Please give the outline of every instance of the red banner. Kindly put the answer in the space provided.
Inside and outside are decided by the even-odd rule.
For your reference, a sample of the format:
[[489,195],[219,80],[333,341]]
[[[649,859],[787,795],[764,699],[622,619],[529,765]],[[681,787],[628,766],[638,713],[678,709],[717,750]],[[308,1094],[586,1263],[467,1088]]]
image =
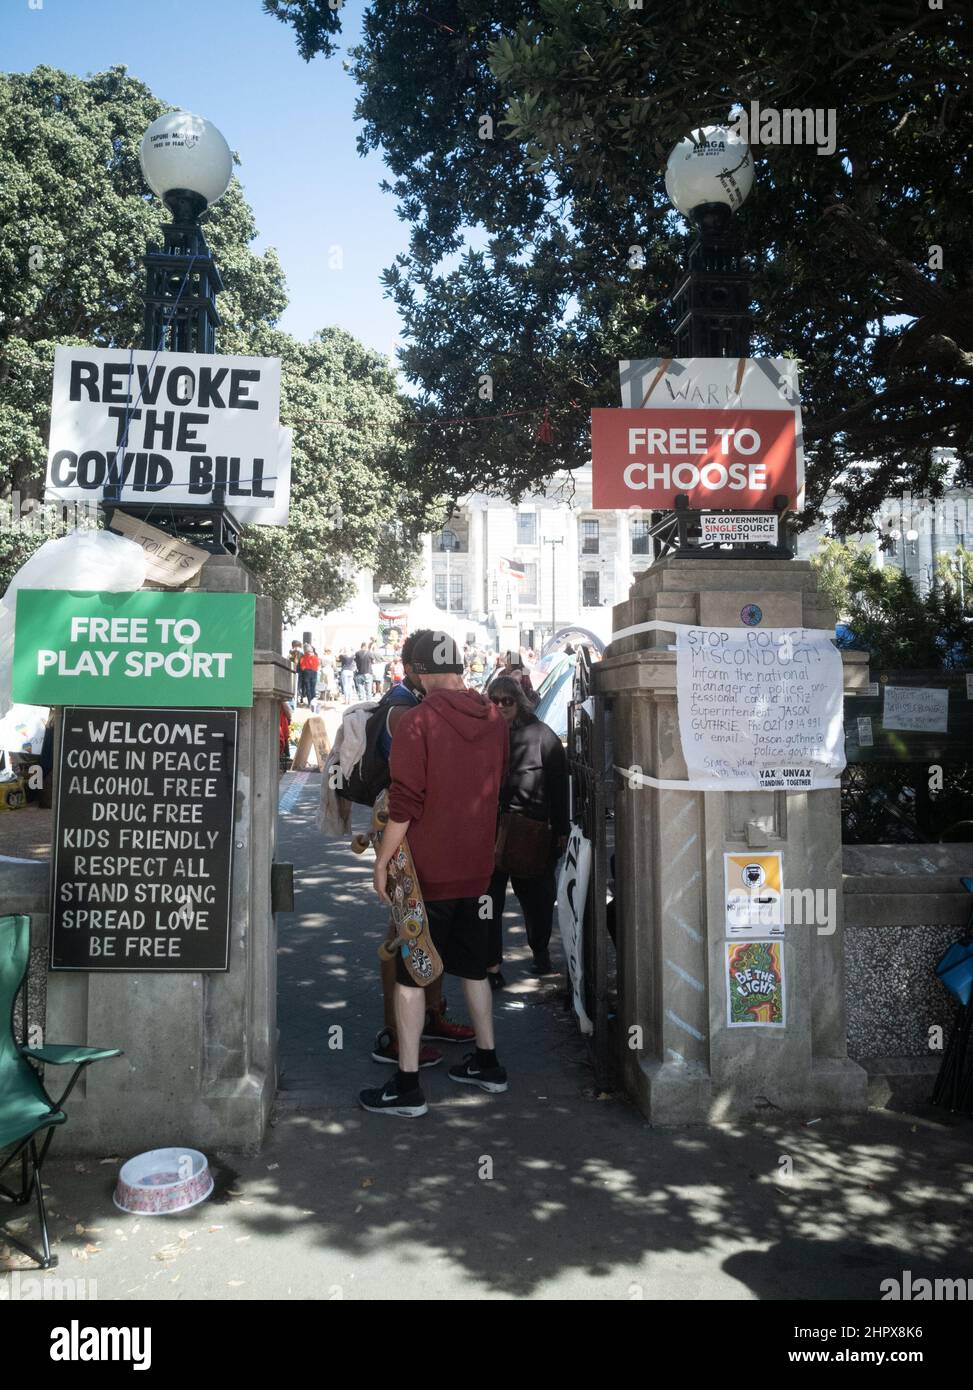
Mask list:
[[672,509],[677,494],[687,494],[690,508],[772,510],[775,495],[784,494],[793,507],[797,500],[797,467],[794,411],[787,410],[593,409],[592,415],[593,508],[598,509],[630,508]]

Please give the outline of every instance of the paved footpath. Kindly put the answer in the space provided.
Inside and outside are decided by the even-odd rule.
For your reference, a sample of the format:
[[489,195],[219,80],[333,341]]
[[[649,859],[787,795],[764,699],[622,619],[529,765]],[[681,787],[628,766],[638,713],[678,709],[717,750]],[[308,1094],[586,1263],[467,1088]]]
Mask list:
[[[622,1100],[596,1097],[583,1044],[553,985],[528,975],[523,927],[512,898],[508,901],[509,988],[497,996],[498,1049],[512,1081],[506,1095],[490,1096],[449,1083],[444,1067],[464,1049],[446,1047],[447,1063],[422,1073],[431,1112],[415,1122],[365,1114],[355,1104],[357,1090],[388,1075],[368,1054],[381,1015],[376,953],[385,922],[370,888],[371,854],[360,860],[345,843],[324,840],[314,827],[318,773],[285,777],[279,858],[296,863],[297,912],[280,918],[281,1089],[273,1131],[259,1156],[212,1155],[218,1186],[214,1199],[180,1218],[123,1217],[110,1202],[117,1162],[55,1158],[46,1169],[61,1264],[48,1278],[84,1280],[99,1299],[273,1298],[592,1299],[878,1298],[889,1276],[973,1278],[973,1124],[877,1111],[856,1119],[785,1119],[668,1131],[653,1129]],[[0,1299],[19,1290],[0,1276]],[[458,986],[449,1009],[464,1016]]]

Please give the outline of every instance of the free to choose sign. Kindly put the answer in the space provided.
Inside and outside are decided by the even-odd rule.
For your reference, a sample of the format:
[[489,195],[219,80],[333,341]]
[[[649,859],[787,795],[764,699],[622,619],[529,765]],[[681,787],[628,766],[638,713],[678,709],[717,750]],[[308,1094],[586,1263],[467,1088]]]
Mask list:
[[13,699],[35,705],[249,707],[253,703],[254,595],[239,594],[176,594],[161,592],[108,593],[22,589],[17,594],[13,671]]
[[773,510],[774,497],[784,493],[792,507],[796,505],[798,489],[795,419],[793,410],[607,409],[592,410],[593,507],[671,509],[678,493],[686,494],[693,509]]

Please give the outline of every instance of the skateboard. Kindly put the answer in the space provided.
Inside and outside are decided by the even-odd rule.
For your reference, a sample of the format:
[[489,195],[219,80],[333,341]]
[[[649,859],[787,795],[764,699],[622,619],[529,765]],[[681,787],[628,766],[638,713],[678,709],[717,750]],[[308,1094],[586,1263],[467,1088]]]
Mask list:
[[[399,951],[405,967],[415,984],[423,988],[434,982],[442,974],[443,964],[428,931],[428,919],[408,841],[404,839],[388,865],[387,888],[392,904],[388,936],[379,948],[379,957],[390,961]],[[384,828],[388,821],[387,792],[383,791],[377,799],[373,808],[372,823],[368,832],[356,834],[351,841],[355,853],[363,853],[371,844],[378,854]]]

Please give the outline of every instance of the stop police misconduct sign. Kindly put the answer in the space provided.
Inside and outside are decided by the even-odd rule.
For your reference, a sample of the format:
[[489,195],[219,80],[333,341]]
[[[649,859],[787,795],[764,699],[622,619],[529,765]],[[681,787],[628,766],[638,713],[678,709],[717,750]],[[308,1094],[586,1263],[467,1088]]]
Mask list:
[[641,507],[648,509],[673,508],[677,494],[687,494],[691,508],[773,510],[775,495],[784,494],[793,508],[797,503],[798,486],[794,411],[790,410],[594,409],[592,415],[593,508],[602,509]]

